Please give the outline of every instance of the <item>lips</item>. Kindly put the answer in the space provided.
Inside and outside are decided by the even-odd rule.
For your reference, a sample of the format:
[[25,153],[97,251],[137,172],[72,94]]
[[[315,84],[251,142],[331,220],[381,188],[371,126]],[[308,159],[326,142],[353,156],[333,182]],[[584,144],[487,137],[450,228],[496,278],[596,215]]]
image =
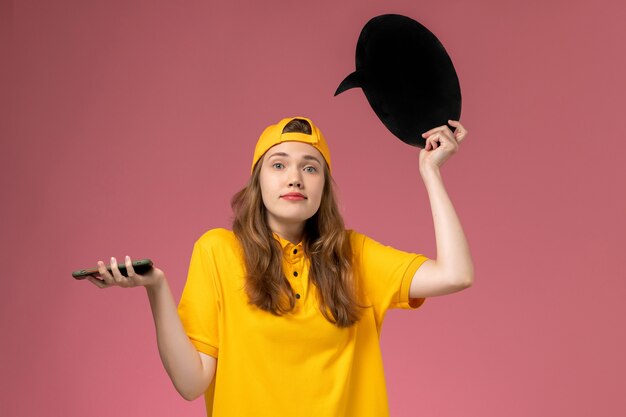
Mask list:
[[288,193],[280,196],[282,198],[290,200],[302,200],[307,198],[302,194],[300,193]]

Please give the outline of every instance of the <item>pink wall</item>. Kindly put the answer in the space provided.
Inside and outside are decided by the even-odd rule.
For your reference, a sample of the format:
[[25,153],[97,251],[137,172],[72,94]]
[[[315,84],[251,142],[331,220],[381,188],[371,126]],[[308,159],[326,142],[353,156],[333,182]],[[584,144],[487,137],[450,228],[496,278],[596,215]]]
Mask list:
[[230,225],[229,197],[245,182],[254,144],[262,128],[286,115],[303,114],[318,122],[330,142],[347,225],[390,245],[436,257],[431,211],[418,171],[417,151],[392,137],[376,118],[359,89],[331,97],[338,83],[354,68],[354,50],[359,31],[370,17],[394,11],[420,20],[440,37],[456,64],[464,96],[462,121],[471,133],[461,149],[443,168],[444,180],[470,241],[476,269],[476,286],[460,294],[430,300],[418,312],[394,311],[387,316],[382,339],[392,416],[626,416],[623,376],[626,372],[626,269],[622,263],[626,228],[626,164],[623,126],[626,24],[624,2],[614,1],[334,1],[54,1],[25,0],[0,2],[2,88],[0,92],[2,281],[0,296],[0,414],[8,416],[141,416],[204,415],[202,399],[190,404],[177,395],[160,363],[148,304],[144,289],[101,291],[87,282],[74,282],[69,272],[112,256],[151,257],[166,272],[176,297],[182,292],[193,242],[208,228]]

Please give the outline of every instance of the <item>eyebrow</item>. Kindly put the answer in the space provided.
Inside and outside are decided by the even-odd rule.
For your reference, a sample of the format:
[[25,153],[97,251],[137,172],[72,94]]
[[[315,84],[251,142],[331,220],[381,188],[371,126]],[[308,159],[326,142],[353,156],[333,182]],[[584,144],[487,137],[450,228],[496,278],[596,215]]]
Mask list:
[[[312,155],[306,154],[304,156],[303,154],[303,159],[307,160],[311,160],[315,161],[319,164],[322,165],[319,159]],[[276,152],[270,155],[269,155],[268,159],[276,156],[287,157],[291,156],[290,155],[284,152]]]

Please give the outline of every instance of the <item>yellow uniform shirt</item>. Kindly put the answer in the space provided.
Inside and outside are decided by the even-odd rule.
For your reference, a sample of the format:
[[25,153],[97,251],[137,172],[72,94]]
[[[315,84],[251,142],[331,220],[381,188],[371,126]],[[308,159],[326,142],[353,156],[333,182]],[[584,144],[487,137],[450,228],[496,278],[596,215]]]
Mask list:
[[418,308],[425,299],[409,299],[409,288],[414,273],[427,258],[423,255],[404,252],[381,244],[357,232],[349,231],[353,253],[353,273],[359,287],[359,298],[368,305],[358,323],[350,328],[338,328],[326,320],[320,311],[315,288],[308,282],[309,260],[304,256],[302,244],[295,245],[275,235],[282,245],[284,256],[283,269],[296,294],[297,304],[294,311],[282,316],[276,316],[249,303],[245,289],[245,266],[240,245],[233,232],[225,229],[215,229],[207,232],[195,242],[186,283],[178,309],[182,322],[191,341],[199,351],[217,358],[216,375],[205,396],[208,417],[281,417],[285,416],[312,417],[383,417],[389,415],[387,396],[379,340],[383,319],[388,308]]

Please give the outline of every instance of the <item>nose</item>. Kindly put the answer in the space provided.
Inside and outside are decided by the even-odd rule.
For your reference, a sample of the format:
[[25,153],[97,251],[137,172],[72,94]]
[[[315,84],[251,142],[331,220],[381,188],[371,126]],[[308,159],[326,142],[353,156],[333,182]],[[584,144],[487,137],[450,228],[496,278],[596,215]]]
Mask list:
[[301,181],[297,180],[294,180],[289,182],[289,187],[293,187],[300,188],[302,187]]
[[290,176],[289,187],[295,187],[299,189],[302,188],[302,182],[300,170],[296,169],[290,173]]

